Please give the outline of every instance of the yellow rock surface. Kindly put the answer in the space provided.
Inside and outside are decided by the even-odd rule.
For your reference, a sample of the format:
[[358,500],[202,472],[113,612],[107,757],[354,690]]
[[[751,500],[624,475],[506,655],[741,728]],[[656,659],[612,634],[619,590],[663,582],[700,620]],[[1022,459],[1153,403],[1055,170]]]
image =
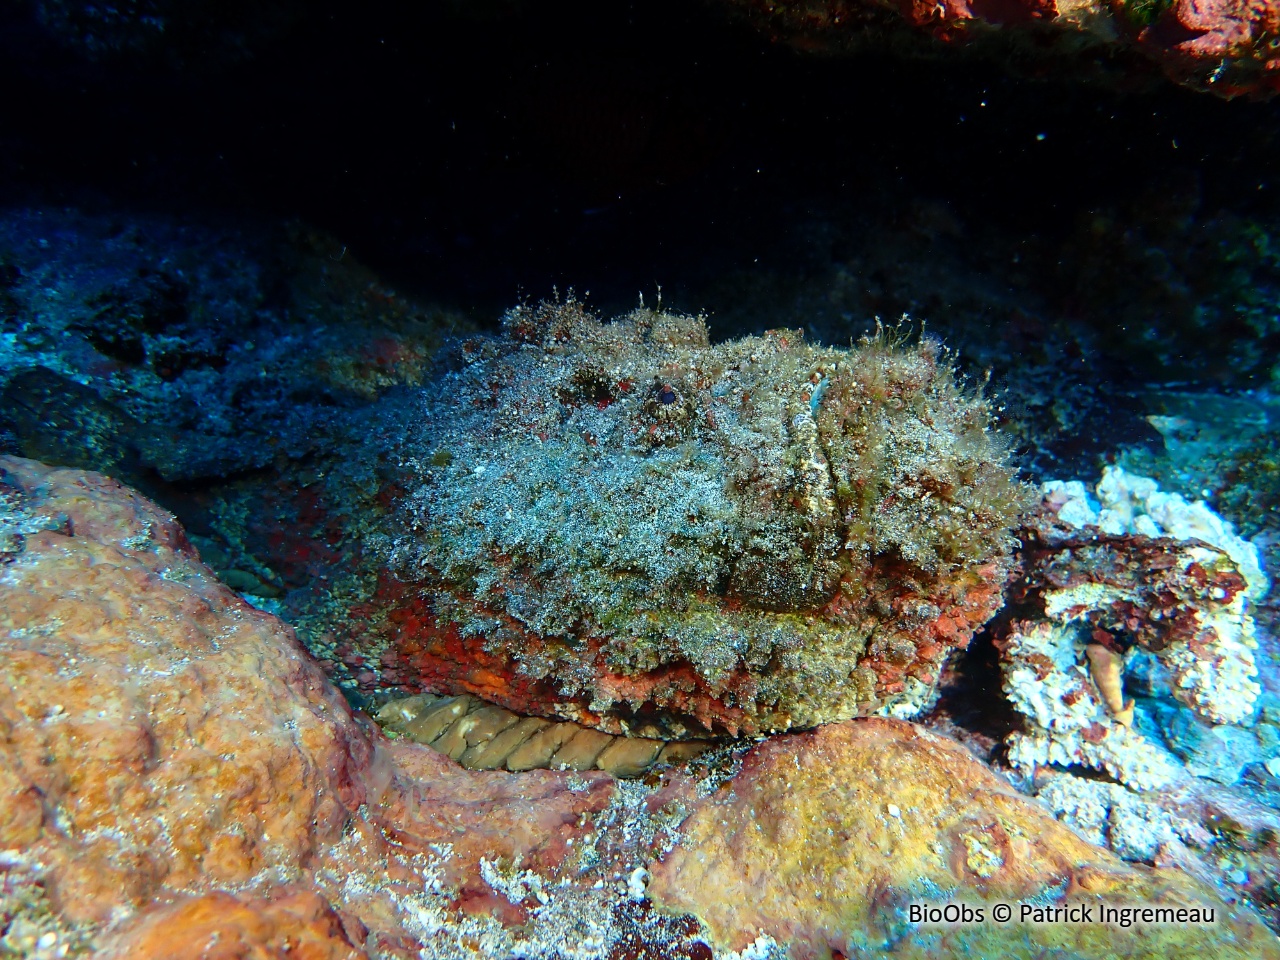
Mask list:
[[[1179,872],[1133,866],[1084,841],[971,757],[961,746],[903,721],[866,718],[765,742],[745,758],[743,770],[694,810],[681,827],[681,843],[651,871],[650,896],[667,911],[695,914],[707,925],[717,946],[740,951],[763,935],[792,946],[793,956],[904,957],[1098,958],[1198,956],[1241,960],[1280,957],[1280,942],[1251,913],[1228,908],[1213,891]],[[1111,926],[1099,923],[1019,924],[1020,904],[1033,900],[1043,906],[1070,904],[1115,905],[1158,904],[1214,907],[1217,922],[1204,926]],[[947,927],[910,924],[910,904],[943,906],[951,902],[985,907],[987,922]],[[1011,905],[1011,923],[994,922],[989,914],[996,903]]]

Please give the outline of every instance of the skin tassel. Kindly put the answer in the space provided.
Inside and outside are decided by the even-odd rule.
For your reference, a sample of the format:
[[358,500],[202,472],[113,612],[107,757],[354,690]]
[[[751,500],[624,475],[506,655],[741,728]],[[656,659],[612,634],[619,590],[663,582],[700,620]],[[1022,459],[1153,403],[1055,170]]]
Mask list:
[[1131,727],[1134,713],[1134,704],[1132,700],[1125,702],[1123,697],[1122,678],[1124,659],[1122,655],[1101,644],[1091,643],[1086,646],[1086,654],[1089,660],[1091,676],[1109,712],[1115,720],[1127,727]]

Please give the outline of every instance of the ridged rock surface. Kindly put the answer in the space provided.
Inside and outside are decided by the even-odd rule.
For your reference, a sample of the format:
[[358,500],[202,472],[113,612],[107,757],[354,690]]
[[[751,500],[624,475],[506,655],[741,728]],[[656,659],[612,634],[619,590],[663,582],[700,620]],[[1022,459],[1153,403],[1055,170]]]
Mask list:
[[619,778],[635,778],[653,768],[678,765],[696,757],[712,746],[711,741],[679,741],[670,743],[639,737],[612,736],[570,721],[552,721],[535,717],[524,717],[469,695],[439,696],[424,694],[387,702],[374,718],[386,732],[435,748],[469,770],[506,769],[515,773],[535,769],[572,770],[601,770]]

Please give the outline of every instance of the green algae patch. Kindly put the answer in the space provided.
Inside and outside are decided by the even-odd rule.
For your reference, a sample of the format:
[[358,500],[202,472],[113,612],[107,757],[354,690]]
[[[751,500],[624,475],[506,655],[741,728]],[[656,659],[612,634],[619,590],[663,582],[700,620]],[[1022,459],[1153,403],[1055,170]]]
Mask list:
[[1123,5],[1123,9],[1130,22],[1138,27],[1146,27],[1155,23],[1167,11],[1173,6],[1173,0],[1131,0]]

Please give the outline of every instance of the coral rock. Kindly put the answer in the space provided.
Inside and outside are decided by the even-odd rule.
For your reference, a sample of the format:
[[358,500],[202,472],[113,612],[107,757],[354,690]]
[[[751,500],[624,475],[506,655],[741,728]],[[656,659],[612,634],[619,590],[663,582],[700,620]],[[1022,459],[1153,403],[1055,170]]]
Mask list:
[[1080,482],[1045,484],[1041,509],[1028,515],[1023,537],[1025,574],[1012,601],[1019,615],[1010,618],[997,642],[1001,652],[1005,693],[1027,720],[1028,729],[1011,735],[1010,758],[1021,766],[1082,764],[1105,770],[1138,790],[1165,785],[1181,775],[1180,763],[1132,729],[1132,705],[1123,698],[1122,675],[1124,660],[1140,649],[1153,655],[1170,671],[1173,695],[1213,724],[1249,724],[1259,692],[1251,601],[1267,591],[1256,550],[1204,505],[1159,491],[1154,481],[1108,467],[1096,490],[1096,502]]
[[940,667],[998,608],[1010,564],[1010,527],[1025,498],[989,428],[989,405],[962,389],[935,342],[906,347],[883,334],[848,350],[806,346],[794,330],[712,346],[702,319],[641,310],[604,324],[571,301],[510,311],[504,338],[469,341],[461,348],[462,365],[426,404],[415,450],[417,473],[385,549],[402,583],[384,587],[391,660],[430,689],[470,692],[513,709],[659,739],[786,730],[877,711],[911,715],[930,701]]
[[1176,758],[1112,714],[1084,664],[1084,646],[1074,629],[1045,622],[1013,621],[1000,644],[1005,691],[1014,707],[1025,717],[1027,729],[1009,735],[1009,760],[1017,766],[1029,769],[1045,765],[1069,766],[1077,764],[1105,771],[1135,789],[1144,790],[1170,785],[1184,774]]

